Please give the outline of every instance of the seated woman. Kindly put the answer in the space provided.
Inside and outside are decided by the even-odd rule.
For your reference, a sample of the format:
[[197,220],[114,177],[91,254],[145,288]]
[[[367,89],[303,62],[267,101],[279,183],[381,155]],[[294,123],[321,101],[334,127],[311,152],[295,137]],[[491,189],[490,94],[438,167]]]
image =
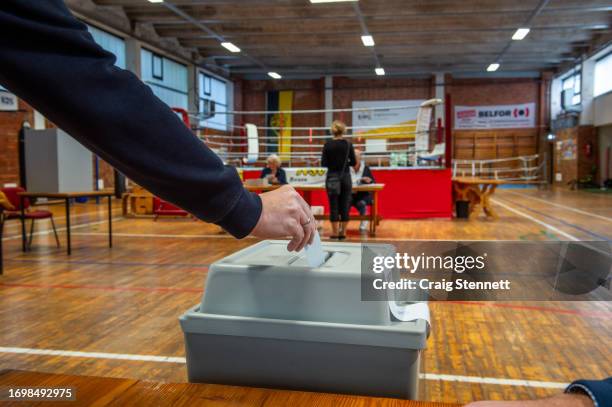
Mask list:
[[266,178],[270,184],[287,184],[286,176],[285,172],[281,167],[282,163],[280,159],[276,154],[271,154],[267,159],[267,164],[265,168],[261,172],[260,178]]
[[[365,163],[361,156],[361,151],[356,149],[355,154],[356,164],[350,168],[351,178],[353,187],[363,184],[370,184],[375,182],[374,178],[369,167]],[[367,207],[368,205],[372,205],[372,197],[370,192],[361,191],[352,194],[351,199],[351,206],[354,206],[358,211],[361,216],[366,215]],[[360,224],[360,231],[366,231],[369,225],[368,220],[362,220]]]

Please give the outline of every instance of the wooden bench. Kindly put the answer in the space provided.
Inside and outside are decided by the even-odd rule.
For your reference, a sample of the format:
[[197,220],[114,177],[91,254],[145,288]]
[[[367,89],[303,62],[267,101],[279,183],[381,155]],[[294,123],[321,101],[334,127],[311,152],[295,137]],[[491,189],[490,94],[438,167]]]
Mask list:
[[[279,407],[292,406],[301,407],[321,406],[366,407],[458,407],[458,404],[445,404],[393,399],[333,394],[220,385],[208,384],[174,383],[162,383],[142,381],[131,379],[79,376],[10,370],[0,371],[0,397],[6,397],[9,388],[24,387],[64,388],[69,387],[74,389],[76,400],[71,402],[29,401],[28,406],[112,406],[206,406],[213,405],[218,407],[253,406]],[[1,405],[24,405],[24,402],[16,402]]]

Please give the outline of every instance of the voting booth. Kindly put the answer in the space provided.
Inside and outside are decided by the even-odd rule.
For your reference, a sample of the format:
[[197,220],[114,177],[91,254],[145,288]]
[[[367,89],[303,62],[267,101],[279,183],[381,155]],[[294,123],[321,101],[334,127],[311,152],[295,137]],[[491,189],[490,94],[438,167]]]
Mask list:
[[[264,241],[219,260],[210,267],[202,302],[181,317],[180,322],[184,334],[189,381],[275,388],[407,398],[417,398],[421,349],[425,348],[429,323],[422,319],[404,322],[394,318],[388,301],[383,297],[378,301],[362,301],[361,280],[362,244],[323,242],[325,258],[319,267],[309,267],[304,254],[289,253],[286,249],[287,241]],[[392,255],[395,249],[389,245],[368,245]]]

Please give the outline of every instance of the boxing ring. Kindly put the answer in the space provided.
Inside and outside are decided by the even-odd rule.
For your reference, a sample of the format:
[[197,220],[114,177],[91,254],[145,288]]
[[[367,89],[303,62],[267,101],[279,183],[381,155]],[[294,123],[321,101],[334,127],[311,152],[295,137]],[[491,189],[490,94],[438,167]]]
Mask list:
[[[190,115],[193,132],[227,164],[236,166],[244,180],[258,178],[269,154],[278,154],[281,158],[285,169],[297,168],[321,173],[320,161],[322,148],[325,141],[331,138],[323,117],[330,112],[335,119],[345,119],[350,114],[382,114],[398,109],[415,109],[416,118],[414,122],[380,126],[348,125],[346,138],[362,151],[362,157],[370,168],[377,183],[386,184],[379,194],[378,214],[384,219],[450,218],[452,214],[452,176],[451,163],[450,98],[447,94],[446,105],[439,99],[421,101],[418,105],[337,109],[258,111],[215,111],[213,115],[230,115],[228,131],[222,132],[210,129],[206,124],[211,115]],[[311,206],[323,206],[326,214],[329,209],[325,190],[313,190],[308,193]],[[435,109],[445,109],[446,123],[434,117]],[[305,122],[310,116],[313,126],[289,126],[297,122]]]

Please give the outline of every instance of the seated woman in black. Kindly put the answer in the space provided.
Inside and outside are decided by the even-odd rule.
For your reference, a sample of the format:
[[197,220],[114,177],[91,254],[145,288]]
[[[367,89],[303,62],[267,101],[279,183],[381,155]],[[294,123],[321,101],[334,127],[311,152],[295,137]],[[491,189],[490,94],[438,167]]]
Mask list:
[[[356,186],[364,184],[370,184],[376,182],[369,167],[362,158],[361,151],[359,150],[355,150],[356,164],[350,168],[351,177],[353,186]],[[372,196],[371,192],[361,191],[352,194],[351,205],[355,207],[361,216],[366,215],[368,205],[372,205]],[[370,222],[366,220],[362,220],[359,227],[360,232],[366,232]]]
[[345,239],[348,221],[348,216],[350,205],[352,188],[349,167],[355,166],[355,154],[354,149],[351,143],[343,137],[346,130],[345,124],[340,121],[334,121],[331,126],[332,140],[327,141],[323,147],[321,162],[322,167],[327,167],[326,186],[330,208],[330,219],[332,226],[332,233],[331,238]]
[[260,178],[266,178],[270,184],[287,184],[286,175],[284,170],[281,166],[281,159],[275,154],[271,154],[267,159],[267,164],[265,168],[261,172]]

